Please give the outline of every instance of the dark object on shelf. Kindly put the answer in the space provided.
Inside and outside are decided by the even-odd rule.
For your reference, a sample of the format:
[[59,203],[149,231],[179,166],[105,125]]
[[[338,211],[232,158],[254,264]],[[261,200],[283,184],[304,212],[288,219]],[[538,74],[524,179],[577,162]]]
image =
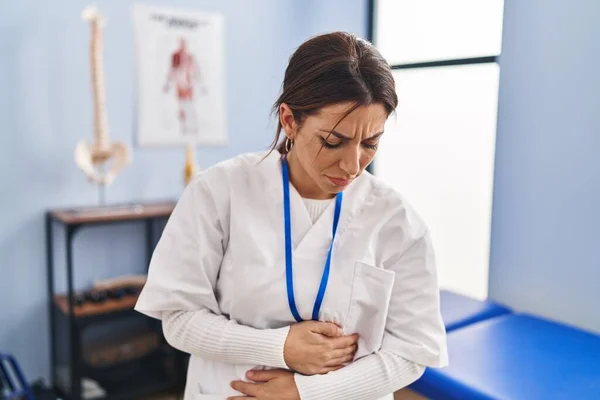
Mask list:
[[[83,296],[77,296],[84,299],[78,304],[76,303],[73,310],[75,316],[81,318],[95,316],[100,316],[111,313],[122,311],[132,310],[137,300],[137,296],[129,296],[118,299],[114,299],[108,298],[101,302],[88,301]],[[68,295],[55,295],[54,302],[56,305],[64,315],[69,315],[69,310]]]
[[115,288],[117,289],[112,289],[107,291],[107,296],[112,299],[121,299],[127,294],[124,288]]
[[14,357],[10,354],[0,353],[0,399],[15,400],[35,400],[31,388],[24,375],[20,366]]
[[[91,394],[102,394],[102,399],[131,399],[166,391],[182,392],[184,388],[188,356],[166,344],[159,321],[136,312],[134,308],[141,286],[129,282],[117,287],[95,287],[80,293],[75,292],[74,281],[73,243],[77,232],[86,227],[111,225],[139,221],[144,224],[146,237],[146,268],[149,263],[155,244],[157,222],[168,219],[175,205],[175,201],[144,204],[128,204],[105,207],[53,210],[46,212],[48,296],[49,300],[51,359],[50,389],[64,400],[84,399]],[[63,228],[65,241],[62,245],[65,252],[66,273],[57,276],[66,276],[66,293],[56,293],[54,287],[55,272],[54,249],[56,240],[54,231]],[[133,336],[117,335],[110,325],[122,321],[133,322],[143,327]],[[98,334],[98,330],[109,333]]]
[[[76,294],[74,297],[74,301],[76,306],[81,306],[86,302],[85,295],[81,294]],[[68,307],[65,307],[65,309],[66,311]]]
[[106,300],[107,296],[107,292],[103,291],[97,291],[93,290],[85,293],[84,297],[85,301],[91,302],[94,303],[102,303]]
[[[118,311],[124,311],[132,309],[136,302],[142,286],[138,285],[128,285],[124,286],[107,287],[104,289],[92,289],[74,294],[74,313],[76,317],[88,317],[94,315],[102,315]],[[69,311],[68,295],[63,294],[54,296],[54,301],[63,314],[68,315]]]
[[138,294],[140,290],[139,288],[131,286],[128,286],[124,288],[125,293],[128,294]]

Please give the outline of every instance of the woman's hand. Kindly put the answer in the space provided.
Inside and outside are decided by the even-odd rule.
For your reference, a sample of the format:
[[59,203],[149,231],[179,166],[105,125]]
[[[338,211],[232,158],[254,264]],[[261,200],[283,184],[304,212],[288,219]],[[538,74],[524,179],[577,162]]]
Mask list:
[[305,375],[323,374],[340,369],[347,363],[353,360],[357,349],[358,335],[343,336],[342,330],[337,325],[328,322],[307,321],[291,325],[284,347],[284,359],[287,366],[291,369]]
[[300,396],[294,378],[294,373],[284,370],[264,370],[260,371],[248,371],[247,378],[254,382],[233,381],[230,386],[235,390],[246,396],[239,396],[229,397],[228,400],[247,400],[251,399],[262,400],[300,400]]

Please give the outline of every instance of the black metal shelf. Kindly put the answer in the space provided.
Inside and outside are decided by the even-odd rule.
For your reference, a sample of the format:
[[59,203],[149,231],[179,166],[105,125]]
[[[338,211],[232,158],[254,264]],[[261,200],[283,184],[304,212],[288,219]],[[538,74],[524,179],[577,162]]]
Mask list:
[[[155,245],[157,221],[168,219],[175,205],[174,201],[136,204],[123,204],[104,207],[74,208],[46,211],[48,302],[50,325],[51,365],[51,386],[65,400],[82,400],[82,379],[87,378],[97,382],[108,395],[101,399],[131,399],[169,390],[182,392],[185,382],[185,368],[187,356],[166,344],[159,322],[136,312],[133,308],[137,299],[137,293],[131,291],[122,298],[108,298],[104,301],[78,303],[81,294],[74,290],[74,278],[73,245],[76,234],[83,228],[92,228],[97,226],[120,225],[124,223],[138,221],[144,224],[146,239],[146,260],[148,265]],[[89,364],[90,340],[85,338],[96,328],[105,329],[115,323],[128,321],[141,322],[146,330],[158,336],[157,348],[149,353],[121,360],[118,356],[119,338],[112,333],[113,345],[107,352],[118,353],[113,363],[99,366]],[[65,244],[66,292],[55,293],[55,265],[54,260],[55,232],[58,228],[64,231]],[[105,352],[100,346],[98,351]]]

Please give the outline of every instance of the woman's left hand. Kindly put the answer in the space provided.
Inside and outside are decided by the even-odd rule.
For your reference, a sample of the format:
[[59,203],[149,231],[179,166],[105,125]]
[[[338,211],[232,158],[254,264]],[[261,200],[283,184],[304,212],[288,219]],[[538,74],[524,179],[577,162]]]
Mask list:
[[231,388],[247,396],[239,396],[229,397],[228,400],[246,400],[250,399],[263,400],[300,400],[300,396],[294,378],[294,373],[286,370],[277,369],[271,370],[248,371],[247,376],[252,382],[235,381],[231,383]]

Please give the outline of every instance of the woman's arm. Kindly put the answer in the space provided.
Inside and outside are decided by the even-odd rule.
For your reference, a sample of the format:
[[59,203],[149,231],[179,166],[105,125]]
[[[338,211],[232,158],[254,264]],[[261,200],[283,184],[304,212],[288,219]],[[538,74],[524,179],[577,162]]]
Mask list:
[[[399,253],[390,253],[384,260],[384,267],[395,272],[396,276],[381,348],[376,352],[357,360],[343,369],[321,376],[307,376],[296,374],[295,379],[298,391],[302,400],[347,400],[382,397],[406,386],[418,379],[427,367],[442,367],[447,365],[447,356],[445,332],[439,309],[439,293],[436,267],[429,235],[426,231],[406,249]],[[389,238],[394,241],[394,235],[390,234]]]
[[199,311],[168,311],[163,316],[163,329],[167,342],[179,350],[205,358],[233,364],[250,364],[295,370],[308,375],[323,374],[340,369],[355,357],[357,335],[345,336],[336,325],[324,322],[308,321],[277,329],[257,329],[237,324],[220,315],[216,315],[206,310]]
[[226,318],[206,310],[199,311],[173,311],[165,312],[162,319],[163,332],[168,343],[179,350],[205,358],[233,364],[251,364],[285,369],[289,368],[308,375],[323,374],[339,369],[352,360],[356,349],[357,336],[343,336],[342,330],[333,324],[322,322],[308,321],[277,329],[256,329],[234,323]]
[[[134,309],[151,317],[161,320],[165,337],[172,346],[190,354],[234,364],[249,364],[280,368],[291,368],[306,374],[323,373],[337,369],[352,358],[355,338],[341,337],[341,331],[332,324],[312,322],[276,329],[258,329],[237,324],[221,314],[215,291],[217,279],[229,236],[229,194],[224,184],[225,178],[217,176],[208,169],[188,184],[170,217],[154,252],[150,263],[147,281]],[[328,351],[331,346],[340,347]]]
[[307,376],[298,374],[295,375],[296,386],[302,400],[359,400],[369,398],[381,398],[409,385],[418,379],[426,371],[424,366],[408,360],[392,351],[381,351],[362,358],[340,370],[326,375]]
[[170,345],[182,351],[208,359],[212,359],[228,363],[262,365],[277,368],[288,368],[284,358],[284,347],[290,327],[260,330],[237,324],[220,315],[216,315],[207,310],[198,311],[168,311],[163,314],[162,323],[165,338]]
[[136,310],[149,316],[161,320],[165,337],[171,345],[185,352],[226,362],[243,364],[247,363],[287,369],[283,356],[284,346],[289,328],[261,330],[239,325],[221,315],[215,292],[216,282],[229,237],[229,194],[224,177],[217,176],[218,170],[206,170],[186,186],[166,225],[153,253],[149,268],[147,281],[136,304]]

